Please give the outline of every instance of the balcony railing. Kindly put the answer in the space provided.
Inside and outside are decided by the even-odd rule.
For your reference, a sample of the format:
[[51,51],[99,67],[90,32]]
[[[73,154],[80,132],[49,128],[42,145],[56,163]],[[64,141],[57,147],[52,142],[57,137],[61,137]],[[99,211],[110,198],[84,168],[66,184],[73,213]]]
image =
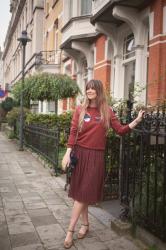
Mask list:
[[[58,65],[58,67],[61,63],[62,54],[61,50],[53,50],[49,51],[41,51],[38,53],[34,53],[30,59],[26,62],[25,67],[25,75],[33,69],[34,67],[44,65]],[[21,78],[22,74],[22,73],[21,69],[20,71],[16,76],[11,82],[11,84],[15,83],[17,81]]]
[[39,52],[36,56],[36,64],[39,65],[43,64],[45,65],[50,64],[54,64],[59,65],[61,62],[61,50],[52,50],[50,51],[43,51]]

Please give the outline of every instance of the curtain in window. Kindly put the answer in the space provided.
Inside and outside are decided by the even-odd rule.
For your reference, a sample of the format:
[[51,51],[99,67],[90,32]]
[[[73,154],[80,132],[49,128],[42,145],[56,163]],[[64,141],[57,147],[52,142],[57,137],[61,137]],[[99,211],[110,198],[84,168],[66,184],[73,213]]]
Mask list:
[[84,15],[91,14],[92,8],[92,1],[90,0],[81,0],[81,15]]
[[73,17],[73,0],[69,0],[69,19]]
[[134,92],[135,76],[135,60],[131,61],[129,63],[125,64],[125,92],[124,94],[125,98],[131,100],[129,101],[134,101]]

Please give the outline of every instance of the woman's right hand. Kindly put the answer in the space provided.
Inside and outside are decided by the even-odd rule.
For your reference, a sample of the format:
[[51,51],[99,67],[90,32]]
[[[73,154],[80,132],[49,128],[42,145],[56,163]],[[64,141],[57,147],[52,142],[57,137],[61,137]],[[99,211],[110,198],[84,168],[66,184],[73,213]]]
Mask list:
[[65,171],[66,171],[67,167],[69,167],[70,162],[70,158],[71,148],[67,148],[67,150],[62,160],[62,170]]

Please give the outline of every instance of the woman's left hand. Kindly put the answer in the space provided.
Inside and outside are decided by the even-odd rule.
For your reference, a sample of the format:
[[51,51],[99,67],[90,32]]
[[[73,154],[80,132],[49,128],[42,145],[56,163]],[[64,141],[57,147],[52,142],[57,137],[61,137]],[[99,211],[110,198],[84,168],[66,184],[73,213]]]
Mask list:
[[141,109],[138,114],[138,115],[136,119],[138,123],[142,121],[145,111]]

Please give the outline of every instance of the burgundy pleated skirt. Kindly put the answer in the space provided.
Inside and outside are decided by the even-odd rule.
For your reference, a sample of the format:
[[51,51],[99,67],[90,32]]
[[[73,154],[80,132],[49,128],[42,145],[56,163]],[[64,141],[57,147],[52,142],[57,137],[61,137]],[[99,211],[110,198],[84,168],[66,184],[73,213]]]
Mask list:
[[88,149],[77,145],[75,148],[75,151],[78,158],[78,162],[77,165],[73,171],[71,178],[69,193],[68,195],[75,200],[86,203],[90,204],[94,204],[102,200],[103,193],[104,179],[105,172],[104,161],[104,150],[100,150]]

